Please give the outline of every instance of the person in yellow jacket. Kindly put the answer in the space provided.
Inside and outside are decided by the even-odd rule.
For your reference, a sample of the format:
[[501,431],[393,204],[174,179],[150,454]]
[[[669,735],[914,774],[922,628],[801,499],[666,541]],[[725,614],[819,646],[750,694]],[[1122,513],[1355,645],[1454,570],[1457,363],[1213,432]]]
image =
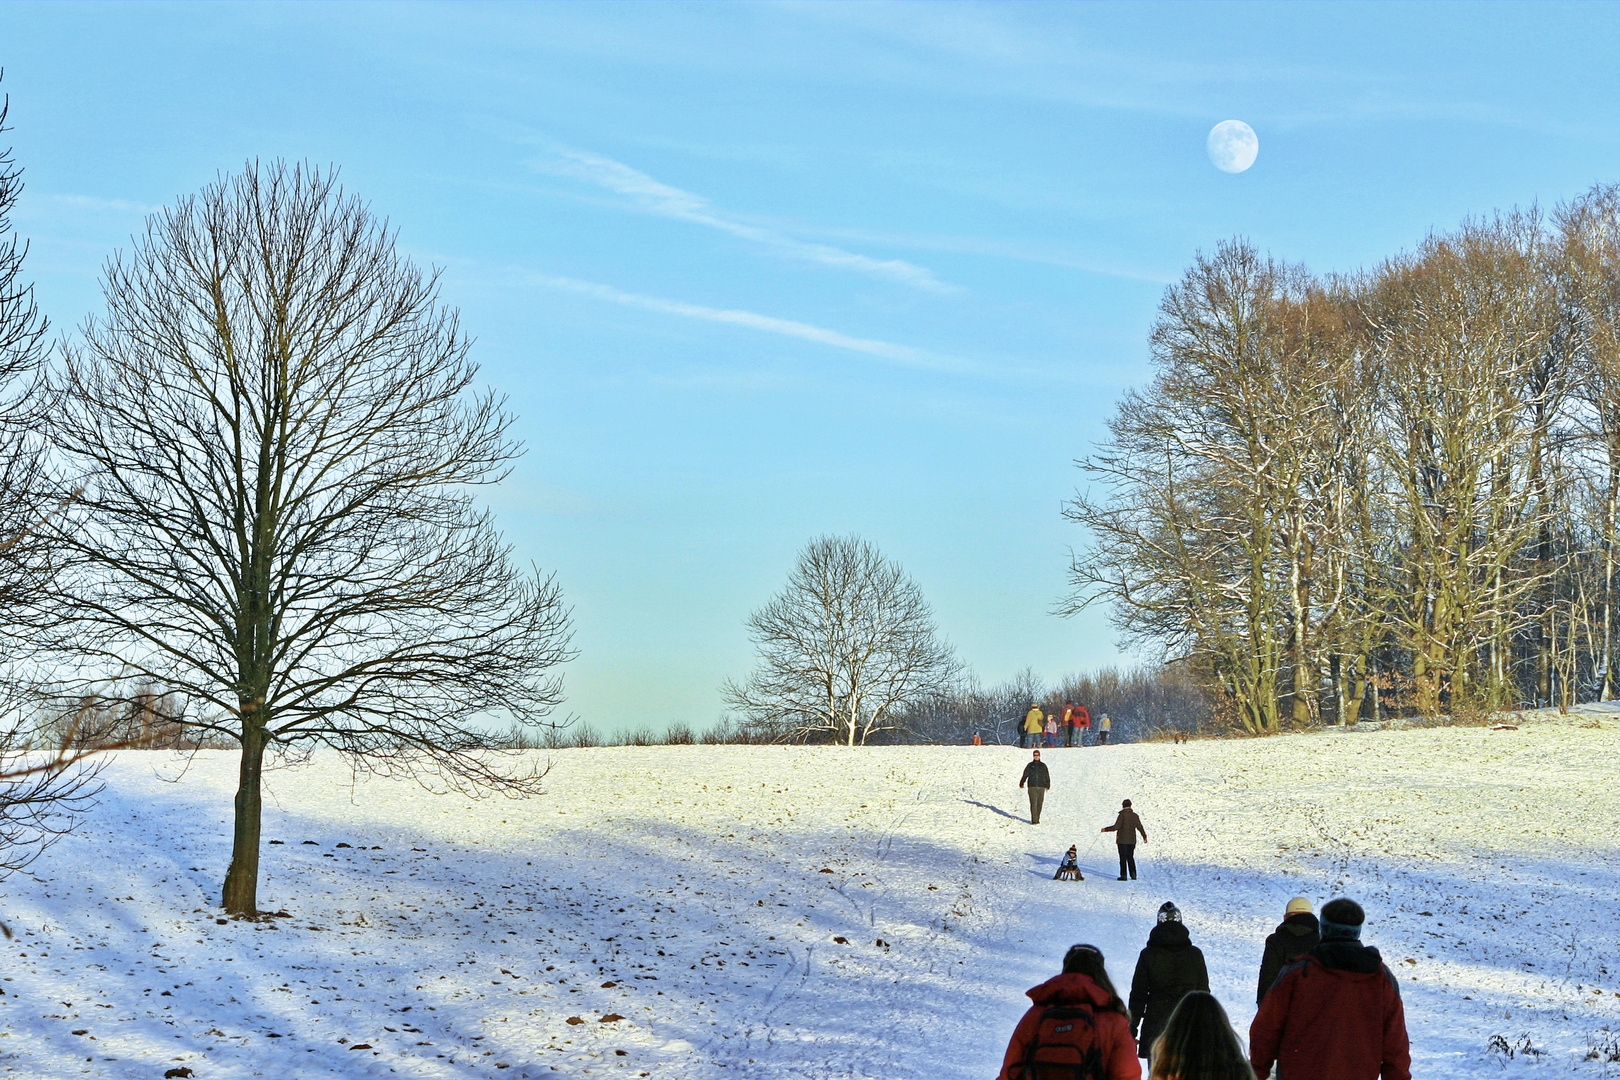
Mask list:
[[1038,745],[1045,726],[1045,716],[1037,704],[1032,703],[1023,723],[1020,733],[1020,748],[1026,748],[1026,740],[1031,740]]

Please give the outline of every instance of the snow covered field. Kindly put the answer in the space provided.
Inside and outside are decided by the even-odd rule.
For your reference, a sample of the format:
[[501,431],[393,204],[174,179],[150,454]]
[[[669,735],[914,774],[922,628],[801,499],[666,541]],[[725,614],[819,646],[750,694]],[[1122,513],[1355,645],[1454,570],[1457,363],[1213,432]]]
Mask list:
[[[154,1078],[187,1067],[198,1079],[347,1077],[982,1078],[993,1076],[1028,987],[1052,974],[1067,944],[1097,943],[1123,985],[1162,901],[1173,898],[1208,959],[1214,989],[1246,1032],[1262,943],[1291,895],[1358,897],[1370,912],[1364,939],[1380,947],[1402,981],[1419,1079],[1494,1075],[1620,1075],[1620,1063],[1581,1060],[1620,1029],[1620,846],[1614,788],[1620,776],[1620,718],[1611,713],[1526,725],[1519,730],[1427,729],[1049,751],[1054,786],[1040,826],[1030,827],[1016,780],[1027,753],[1005,748],[634,747],[553,751],[548,796],[523,802],[432,796],[407,783],[351,780],[334,760],[273,774],[261,903],[291,915],[261,924],[215,920],[235,771],[230,754],[126,753],[108,767],[102,803],[80,830],[2,888],[0,911],[19,935],[0,952],[0,1074]],[[1118,883],[1107,825],[1122,797],[1133,797],[1149,831],[1138,883]],[[1085,882],[1051,882],[1057,856],[1078,842]],[[1516,1056],[1487,1052],[1497,1034]]]

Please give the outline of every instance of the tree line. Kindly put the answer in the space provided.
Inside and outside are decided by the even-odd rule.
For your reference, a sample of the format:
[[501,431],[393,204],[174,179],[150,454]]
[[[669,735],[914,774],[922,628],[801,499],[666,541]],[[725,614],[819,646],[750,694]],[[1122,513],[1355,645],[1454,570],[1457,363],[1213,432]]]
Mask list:
[[[561,696],[556,669],[569,658],[569,614],[551,577],[516,565],[476,492],[501,480],[519,452],[502,399],[478,386],[470,339],[439,294],[437,276],[398,254],[394,232],[329,172],[284,162],[255,162],[152,215],[127,250],[109,257],[102,274],[104,310],[56,341],[21,275],[26,251],[5,219],[21,190],[20,169],[0,158],[0,291],[0,626],[8,723],[0,744],[0,845],[44,838],[86,778],[68,769],[84,741],[230,746],[240,755],[231,858],[220,896],[228,912],[256,912],[263,770],[278,757],[329,746],[362,772],[406,772],[428,783],[533,792],[543,773],[527,759],[490,750],[490,720],[538,731]],[[36,769],[40,730],[52,731],[63,749]]]
[[1195,672],[1212,693],[1216,714],[1253,733],[1396,714],[1458,714],[1614,697],[1619,610],[1615,562],[1620,522],[1620,186],[1599,186],[1547,213],[1531,208],[1471,220],[1361,274],[1317,276],[1236,238],[1199,257],[1166,292],[1149,339],[1154,378],[1118,403],[1103,443],[1078,463],[1089,484],[1064,510],[1087,538],[1073,558],[1066,613],[1105,603],[1125,640]]

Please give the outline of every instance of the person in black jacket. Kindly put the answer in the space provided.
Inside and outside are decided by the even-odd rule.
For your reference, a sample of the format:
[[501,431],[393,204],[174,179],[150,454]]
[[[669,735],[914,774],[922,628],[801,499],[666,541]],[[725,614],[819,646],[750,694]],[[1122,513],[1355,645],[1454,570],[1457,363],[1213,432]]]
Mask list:
[[1190,991],[1209,991],[1207,967],[1201,950],[1191,944],[1189,933],[1181,921],[1181,913],[1173,903],[1168,901],[1160,907],[1157,923],[1139,957],[1130,990],[1129,1009],[1133,1033],[1138,1037],[1138,1057],[1149,1057],[1152,1045],[1181,998]]
[[1296,957],[1308,952],[1321,942],[1318,919],[1311,911],[1310,901],[1304,897],[1295,897],[1286,904],[1284,920],[1266,940],[1259,975],[1257,991],[1257,1005],[1263,1002],[1267,992],[1275,982],[1284,965]]
[[1019,786],[1024,789],[1027,785],[1030,809],[1031,824],[1039,824],[1040,816],[1045,794],[1051,785],[1048,768],[1041,760],[1039,750],[1034,750],[1032,761],[1028,763],[1021,777]]

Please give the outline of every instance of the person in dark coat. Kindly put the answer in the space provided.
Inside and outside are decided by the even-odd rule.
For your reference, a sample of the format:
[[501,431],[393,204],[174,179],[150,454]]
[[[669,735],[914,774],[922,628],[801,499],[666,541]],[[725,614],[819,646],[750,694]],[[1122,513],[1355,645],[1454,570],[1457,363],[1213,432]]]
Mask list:
[[1051,785],[1048,767],[1041,761],[1040,750],[1034,750],[1032,761],[1027,764],[1020,780],[1020,788],[1027,787],[1030,808],[1031,824],[1039,824],[1044,797]]
[[1325,904],[1321,913],[1321,944],[1284,966],[1275,984],[1268,990],[1250,1029],[1250,1060],[1258,1079],[1266,1080],[1275,1064],[1279,1076],[1288,1080],[1411,1080],[1410,1046],[1398,984],[1376,949],[1359,943],[1365,915],[1360,905],[1343,897]]
[[1131,881],[1137,877],[1134,853],[1138,832],[1145,841],[1147,835],[1139,817],[1132,809],[1131,800],[1125,798],[1114,825],[1103,827],[1100,832],[1114,832],[1120,867],[1118,880],[1123,881],[1127,880],[1127,872]]
[[1257,1005],[1263,1002],[1267,992],[1275,982],[1284,965],[1318,945],[1321,939],[1317,917],[1311,912],[1310,901],[1304,897],[1295,897],[1286,904],[1284,920],[1265,941],[1257,988]]
[[1138,1036],[1139,1057],[1147,1057],[1167,1020],[1183,996],[1190,991],[1209,991],[1207,967],[1201,950],[1192,944],[1178,908],[1168,901],[1160,907],[1157,923],[1139,956],[1130,991],[1129,1008],[1133,1033]]

